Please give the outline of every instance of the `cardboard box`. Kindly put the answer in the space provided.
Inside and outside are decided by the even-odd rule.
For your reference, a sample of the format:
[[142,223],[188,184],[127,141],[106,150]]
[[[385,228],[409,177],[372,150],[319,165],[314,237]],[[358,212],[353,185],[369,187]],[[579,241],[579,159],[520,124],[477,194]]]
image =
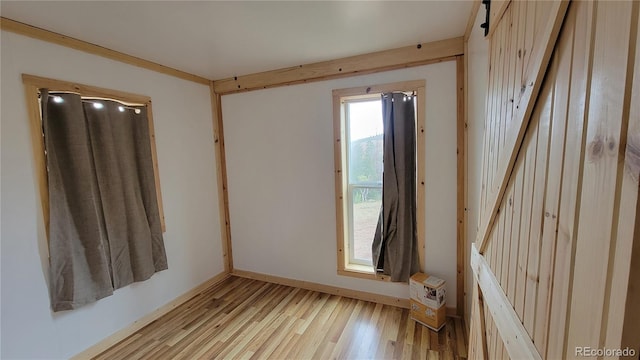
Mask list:
[[438,309],[434,309],[413,299],[410,299],[410,312],[411,318],[433,330],[438,331],[445,325],[446,321],[446,307],[442,306]]
[[438,309],[446,304],[446,296],[445,281],[430,275],[422,273],[417,273],[410,277],[410,298],[434,309]]
[[440,330],[446,322],[446,298],[445,281],[430,275],[422,273],[416,273],[410,279],[410,310],[411,318],[436,331]]

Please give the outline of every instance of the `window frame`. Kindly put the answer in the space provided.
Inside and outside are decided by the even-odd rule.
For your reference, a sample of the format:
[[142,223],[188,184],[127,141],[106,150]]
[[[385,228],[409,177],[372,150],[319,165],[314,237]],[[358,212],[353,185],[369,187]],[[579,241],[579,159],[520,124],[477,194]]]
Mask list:
[[166,232],[166,227],[160,183],[155,138],[151,98],[147,96],[64,81],[26,74],[21,74],[24,86],[32,141],[35,172],[39,191],[41,208],[44,223],[47,242],[49,241],[49,201],[48,178],[46,160],[46,153],[39,96],[39,89],[46,88],[53,92],[69,92],[78,94],[82,96],[117,101],[126,105],[137,106],[145,106],[147,110],[148,124],[156,193],[162,232]]
[[346,116],[345,104],[350,101],[371,98],[382,93],[391,92],[414,92],[416,96],[416,186],[417,246],[419,254],[420,269],[424,270],[424,255],[425,203],[424,196],[425,174],[425,96],[426,80],[420,80],[408,81],[333,90],[334,145],[336,221],[337,255],[337,271],[338,275],[385,281],[390,281],[390,277],[376,273],[372,266],[350,263],[349,245],[349,234],[353,231],[350,227],[351,221],[348,209],[350,205],[347,155],[349,151],[347,141]]

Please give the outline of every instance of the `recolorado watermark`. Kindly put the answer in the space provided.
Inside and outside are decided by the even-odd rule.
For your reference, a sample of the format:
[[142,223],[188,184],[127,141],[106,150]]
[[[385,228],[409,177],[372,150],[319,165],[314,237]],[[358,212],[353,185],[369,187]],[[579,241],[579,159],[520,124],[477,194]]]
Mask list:
[[623,349],[605,348],[579,347],[575,347],[575,356],[588,357],[632,357],[636,355],[636,350],[632,348],[627,347]]

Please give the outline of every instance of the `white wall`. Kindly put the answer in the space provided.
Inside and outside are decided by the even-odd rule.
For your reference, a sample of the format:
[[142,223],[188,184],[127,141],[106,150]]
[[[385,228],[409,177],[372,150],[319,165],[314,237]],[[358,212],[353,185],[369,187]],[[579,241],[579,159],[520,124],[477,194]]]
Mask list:
[[400,297],[408,298],[407,284],[381,282],[337,275],[336,230],[332,96],[333,89],[421,79],[426,79],[426,238],[425,271],[447,280],[448,306],[455,307],[456,287],[456,66],[453,61],[362,76],[222,96],[222,100],[234,265],[238,269]]
[[466,56],[468,65],[467,72],[467,125],[467,202],[467,222],[466,265],[465,269],[466,281],[466,308],[465,313],[468,319],[471,307],[473,276],[470,266],[470,247],[477,237],[481,185],[482,181],[482,158],[485,112],[485,106],[488,76],[489,48],[489,41],[484,36],[484,30],[480,28],[480,24],[484,22],[485,13],[483,5],[481,6],[468,42]]
[[[1,312],[2,358],[67,358],[85,349],[223,271],[219,225],[211,112],[208,87],[55,45],[2,31],[1,38],[1,174]],[[151,279],[115,291],[114,295],[76,310],[55,314],[51,312],[46,282],[47,274],[46,244],[35,179],[32,151],[24,93],[21,77],[22,72],[31,74],[146,95],[152,98],[159,168],[167,230],[164,236],[168,259],[169,269],[154,275]]]

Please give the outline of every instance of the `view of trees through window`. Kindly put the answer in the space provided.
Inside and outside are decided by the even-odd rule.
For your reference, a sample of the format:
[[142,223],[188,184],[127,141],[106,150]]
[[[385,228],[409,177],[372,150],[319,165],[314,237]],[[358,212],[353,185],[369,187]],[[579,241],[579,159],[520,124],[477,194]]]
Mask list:
[[371,246],[377,224],[382,198],[383,146],[383,130],[381,101],[378,97],[364,101],[354,101],[347,104],[347,123],[349,146],[348,157],[349,201],[349,216],[351,223],[351,236],[349,240],[351,262],[367,265],[371,265]]

